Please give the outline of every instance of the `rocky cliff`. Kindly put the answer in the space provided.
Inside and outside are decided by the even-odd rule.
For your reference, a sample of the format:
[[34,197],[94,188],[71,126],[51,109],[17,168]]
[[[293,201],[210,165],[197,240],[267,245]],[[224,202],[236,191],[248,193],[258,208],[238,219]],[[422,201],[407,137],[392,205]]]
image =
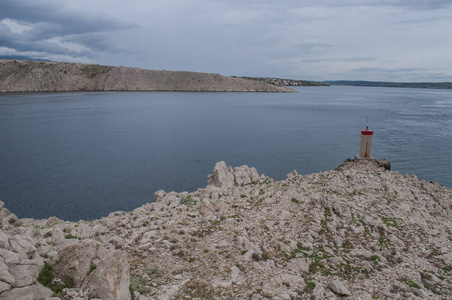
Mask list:
[[225,92],[295,92],[293,90],[247,79],[222,76],[218,74],[174,71],[165,71],[123,67],[116,67],[71,63],[32,61],[0,60],[0,92],[38,92],[61,91],[202,91]]
[[18,219],[0,204],[0,299],[42,299],[53,294],[42,283],[52,288],[60,299],[86,299],[96,297],[104,299],[241,299],[375,299],[452,299],[452,190],[438,184],[419,180],[414,176],[386,170],[375,163],[367,161],[347,161],[335,170],[303,176],[294,171],[281,181],[275,181],[246,166],[232,168],[223,162],[217,163],[206,187],[191,193],[155,191],[156,202],[147,204],[130,212],[115,212],[106,217],[92,221],[64,222],[53,217],[45,220]]

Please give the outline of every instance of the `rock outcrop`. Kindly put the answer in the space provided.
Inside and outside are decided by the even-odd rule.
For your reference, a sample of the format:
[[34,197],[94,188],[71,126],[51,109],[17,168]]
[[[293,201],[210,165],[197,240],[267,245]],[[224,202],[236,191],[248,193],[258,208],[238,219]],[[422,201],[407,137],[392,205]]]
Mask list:
[[[18,234],[13,235],[2,230],[0,233],[0,299],[10,300],[23,299],[29,299],[34,300],[50,298],[53,293],[39,283],[37,281],[38,274],[44,264],[43,260],[39,255],[36,248],[36,241]],[[0,209],[0,213],[6,214],[5,209]],[[0,202],[0,206],[4,203]]]
[[191,193],[155,191],[156,202],[146,204],[130,212],[113,212],[107,217],[88,222],[64,222],[55,218],[45,220],[17,219],[0,204],[3,227],[0,232],[0,299],[31,299],[35,293],[48,293],[48,289],[35,282],[44,260],[54,268],[54,283],[63,282],[67,276],[72,278],[74,287],[64,289],[56,295],[62,299],[87,299],[97,297],[104,299],[128,299],[130,289],[135,299],[338,299],[342,297],[349,299],[452,299],[452,190],[438,184],[419,180],[414,176],[387,170],[376,162],[348,160],[335,170],[302,176],[293,170],[284,181],[275,181],[246,166],[233,168],[222,162],[216,164],[206,187]]
[[204,91],[227,92],[296,92],[294,90],[248,79],[223,76],[218,74],[176,71],[153,70],[136,68],[93,65],[72,63],[11,60],[0,60],[0,92],[42,92],[65,91]]
[[68,246],[58,253],[58,259],[53,265],[55,275],[61,278],[68,277],[73,278],[75,285],[90,294],[103,299],[130,299],[129,287],[130,283],[129,276],[130,268],[128,263],[126,254],[124,252],[112,249],[108,250],[99,243],[89,239],[84,240]]

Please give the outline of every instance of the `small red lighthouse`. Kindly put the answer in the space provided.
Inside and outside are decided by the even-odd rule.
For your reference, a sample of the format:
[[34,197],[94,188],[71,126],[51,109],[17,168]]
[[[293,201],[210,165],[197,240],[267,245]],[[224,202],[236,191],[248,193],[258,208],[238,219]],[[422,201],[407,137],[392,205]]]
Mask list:
[[366,122],[366,128],[365,130],[361,130],[361,138],[359,158],[371,158],[371,147],[373,131],[368,129],[368,125]]

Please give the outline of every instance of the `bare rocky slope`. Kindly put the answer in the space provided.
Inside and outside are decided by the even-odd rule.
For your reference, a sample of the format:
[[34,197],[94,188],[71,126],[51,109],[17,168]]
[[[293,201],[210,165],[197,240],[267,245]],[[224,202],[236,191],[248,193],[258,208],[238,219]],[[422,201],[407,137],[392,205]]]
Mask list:
[[293,90],[247,79],[228,77],[217,74],[175,71],[154,70],[124,67],[117,67],[74,63],[8,60],[0,60],[0,92],[41,92],[64,91],[202,91],[225,92],[296,92]]
[[[335,170],[302,176],[295,171],[288,174],[285,180],[275,181],[246,166],[232,168],[223,162],[217,163],[206,187],[190,193],[155,191],[156,202],[146,204],[130,212],[115,212],[106,217],[92,221],[64,222],[54,217],[42,220],[19,219],[0,204],[0,299],[94,299],[207,299],[451,299],[452,291],[452,190],[436,183],[418,180],[415,176],[389,171],[370,161],[347,161]],[[53,287],[57,297],[40,283]]]

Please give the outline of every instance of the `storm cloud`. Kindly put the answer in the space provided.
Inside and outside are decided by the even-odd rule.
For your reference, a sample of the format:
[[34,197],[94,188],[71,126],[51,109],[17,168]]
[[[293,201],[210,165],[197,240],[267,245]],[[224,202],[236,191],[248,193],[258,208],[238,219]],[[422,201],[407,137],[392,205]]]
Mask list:
[[21,56],[37,59],[59,60],[160,69],[212,72],[230,75],[284,77],[309,80],[334,80],[338,79],[361,80],[428,81],[452,81],[452,32],[452,0],[346,0],[342,1],[330,0],[307,1],[293,0],[272,1],[268,0],[217,0],[151,1],[133,0],[125,2],[117,0],[75,1],[40,0],[0,0],[0,57]]
[[115,46],[108,42],[105,33],[132,28],[136,25],[113,18],[79,7],[71,7],[68,2],[40,0],[42,1],[18,0],[12,1],[0,0],[0,21],[0,47],[10,49],[19,54],[23,53],[27,54],[34,53],[34,56],[51,59],[56,56],[65,57],[75,61],[84,57],[93,57],[105,51],[110,52]]

